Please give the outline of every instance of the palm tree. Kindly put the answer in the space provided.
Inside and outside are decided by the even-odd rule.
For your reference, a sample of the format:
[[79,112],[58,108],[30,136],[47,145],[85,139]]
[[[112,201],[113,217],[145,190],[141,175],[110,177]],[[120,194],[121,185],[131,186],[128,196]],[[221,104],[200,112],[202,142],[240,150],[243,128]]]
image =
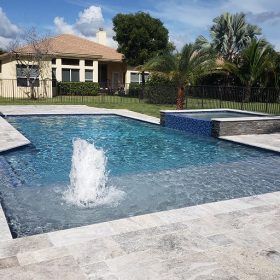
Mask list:
[[249,101],[251,93],[251,87],[258,85],[265,85],[266,81],[267,73],[273,70],[273,62],[270,58],[271,52],[272,54],[272,49],[270,45],[266,43],[262,40],[253,40],[249,46],[242,52],[238,63],[225,62],[222,67],[227,71],[238,77],[243,84],[244,84],[246,88],[246,92],[244,97],[244,101],[247,102]]
[[198,50],[195,44],[186,44],[183,48],[181,53],[174,54],[170,54],[170,53],[157,56],[148,61],[144,66],[144,69],[151,72],[158,73],[167,77],[171,80],[175,81],[178,90],[177,105],[177,109],[184,109],[185,91],[185,86],[194,84],[200,77],[209,73],[213,68],[214,70],[215,61],[213,57],[209,52],[202,50]]
[[246,22],[246,17],[244,13],[231,14],[229,13],[224,13],[218,17],[213,20],[214,24],[210,30],[211,41],[209,42],[204,36],[199,36],[196,41],[196,44],[202,48],[216,51],[219,57],[227,61],[234,62],[242,50],[248,46],[253,40],[257,39],[257,35],[261,35],[261,30],[259,27],[250,24]]

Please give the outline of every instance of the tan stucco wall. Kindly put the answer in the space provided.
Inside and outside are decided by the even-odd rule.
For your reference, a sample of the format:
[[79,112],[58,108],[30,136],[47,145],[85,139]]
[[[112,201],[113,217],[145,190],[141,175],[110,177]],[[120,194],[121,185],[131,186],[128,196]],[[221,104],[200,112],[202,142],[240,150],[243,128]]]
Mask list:
[[[58,81],[62,81],[62,69],[79,69],[80,73],[80,81],[83,82],[85,81],[85,71],[86,69],[93,70],[93,82],[98,82],[98,61],[94,60],[93,62],[93,66],[85,66],[85,59],[80,59],[79,63],[80,64],[75,66],[73,65],[62,65],[61,60],[61,58],[56,58],[56,64],[52,64],[51,67],[52,68],[56,68],[56,77]],[[80,58],[75,58],[78,59]]]
[[[18,87],[17,84],[16,67],[17,63],[15,60],[11,61],[10,58],[5,58],[7,59],[2,60],[2,70],[0,78],[1,78],[0,83],[0,96],[7,98],[27,98],[30,93],[30,87]],[[43,79],[50,79],[43,83],[43,81],[40,81],[40,87],[35,87],[36,97],[45,97],[52,98],[51,68],[51,61],[49,60],[45,62],[46,65],[43,71]]]
[[[99,61],[93,59],[93,66],[85,66],[85,59],[81,59],[74,57],[72,57],[80,60],[79,65],[76,66],[72,65],[62,65],[61,58],[56,58],[56,64],[52,64],[51,60],[46,61],[46,66],[44,72],[44,78],[49,80],[42,86],[42,81],[40,81],[40,87],[36,87],[37,97],[47,97],[51,98],[55,93],[55,87],[53,90],[51,81],[52,77],[52,68],[56,68],[56,75],[57,81],[62,81],[62,68],[71,69],[80,69],[80,81],[83,82],[85,81],[85,70],[88,69],[93,70],[93,82],[98,82],[98,67]],[[0,74],[0,79],[2,79],[0,82],[0,96],[10,98],[27,98],[30,91],[30,87],[17,87],[16,67],[17,61],[11,61],[7,58],[2,60],[2,70]],[[118,84],[122,86],[125,82],[124,75],[126,71],[126,67],[125,63],[121,62],[107,62],[103,61],[99,63],[104,63],[108,65],[107,78],[112,86],[113,80],[113,73],[119,73],[119,79]]]

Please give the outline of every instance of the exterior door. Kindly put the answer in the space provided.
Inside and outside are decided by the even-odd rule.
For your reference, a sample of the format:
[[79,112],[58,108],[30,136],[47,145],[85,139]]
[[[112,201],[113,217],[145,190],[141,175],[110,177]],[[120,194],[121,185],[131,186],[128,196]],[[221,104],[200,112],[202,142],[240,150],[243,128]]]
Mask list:
[[116,89],[121,86],[121,77],[120,72],[113,72],[112,75],[112,88],[115,89]]

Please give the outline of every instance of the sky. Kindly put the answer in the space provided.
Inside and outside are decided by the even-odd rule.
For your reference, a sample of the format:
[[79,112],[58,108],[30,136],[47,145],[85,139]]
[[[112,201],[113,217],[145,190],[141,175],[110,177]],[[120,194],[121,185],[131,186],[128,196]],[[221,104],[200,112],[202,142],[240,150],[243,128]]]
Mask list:
[[248,21],[253,24],[256,24],[262,28],[263,36],[280,52],[280,0],[161,0],[143,0],[139,1],[123,0],[48,0],[0,0],[0,47],[4,48],[8,46],[11,41],[18,37],[31,27],[35,27],[39,33],[53,35],[63,33],[75,34],[87,38],[91,40],[95,40],[95,35],[98,28],[102,27],[107,31],[109,44],[113,47],[117,47],[117,43],[113,41],[112,18],[118,13],[132,13],[140,11],[148,12],[152,16],[160,19],[169,31],[170,40],[174,43],[179,51],[184,44],[194,41],[198,35],[203,35],[209,38],[209,28],[211,27],[213,19],[222,13],[227,12],[233,13],[240,12],[244,12],[247,16]]

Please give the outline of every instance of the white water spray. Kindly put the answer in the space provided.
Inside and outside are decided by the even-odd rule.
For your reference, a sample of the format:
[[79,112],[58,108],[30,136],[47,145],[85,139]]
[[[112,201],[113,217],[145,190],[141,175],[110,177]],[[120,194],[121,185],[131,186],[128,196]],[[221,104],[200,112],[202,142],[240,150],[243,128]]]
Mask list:
[[64,193],[65,200],[77,206],[84,207],[93,207],[104,204],[113,204],[118,202],[125,193],[115,188],[107,186],[108,179],[108,175],[106,171],[107,157],[102,149],[96,149],[94,145],[89,143],[85,140],[79,139],[73,140],[73,148],[72,163],[70,175],[70,185]]

